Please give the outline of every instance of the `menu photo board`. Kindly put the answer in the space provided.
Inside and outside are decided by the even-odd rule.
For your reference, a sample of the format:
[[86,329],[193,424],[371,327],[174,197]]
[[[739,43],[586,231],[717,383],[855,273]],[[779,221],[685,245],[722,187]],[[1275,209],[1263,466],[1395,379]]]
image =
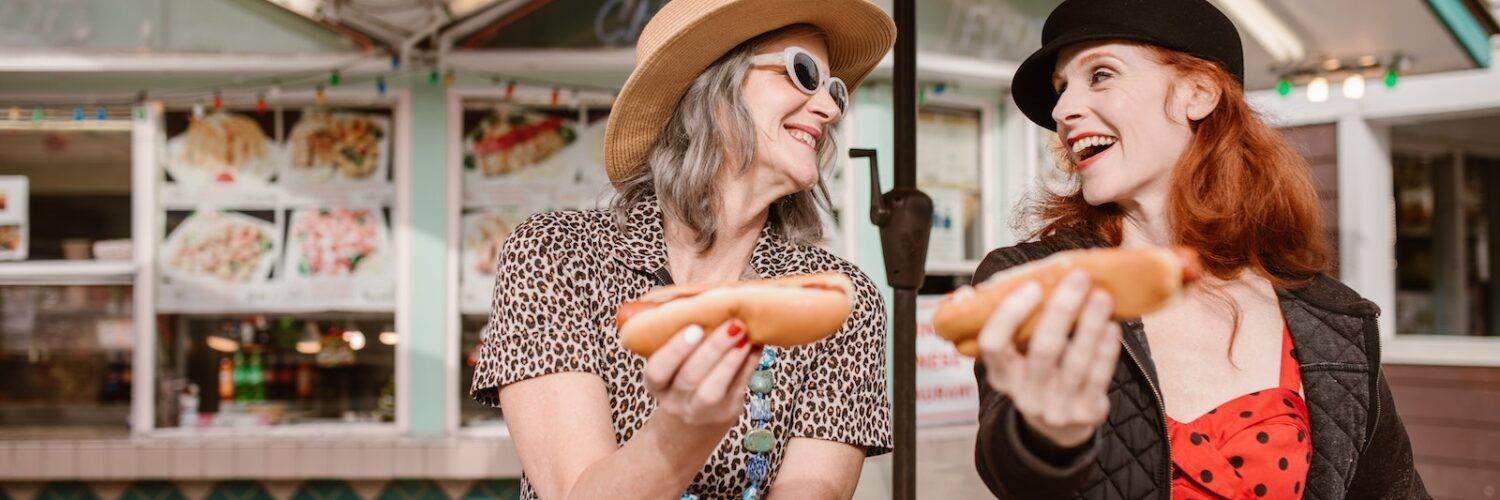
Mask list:
[[28,255],[29,241],[29,216],[28,212],[29,200],[29,182],[26,176],[0,176],[0,261],[26,260]]
[[603,137],[608,110],[532,108],[501,103],[478,102],[464,112],[462,146],[463,192],[461,220],[460,308],[463,314],[482,315],[490,311],[499,251],[514,228],[533,214],[550,211],[603,208],[612,189],[603,165]]
[[313,107],[295,111],[250,114],[224,110],[205,114],[168,112],[161,203],[164,240],[160,246],[161,311],[186,313],[359,311],[384,312],[395,310],[395,254],[389,224],[395,191],[391,174],[390,121],[388,109],[339,110]]

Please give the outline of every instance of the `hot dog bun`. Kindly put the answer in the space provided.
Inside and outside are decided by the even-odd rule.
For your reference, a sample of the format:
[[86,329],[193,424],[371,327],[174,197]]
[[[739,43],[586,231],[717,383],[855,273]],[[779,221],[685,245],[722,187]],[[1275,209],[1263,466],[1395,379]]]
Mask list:
[[853,310],[854,285],[847,276],[837,273],[822,273],[760,280],[709,284],[673,285],[651,291],[634,301],[624,303],[618,308],[616,322],[622,346],[643,356],[649,356],[684,328],[694,323],[709,331],[732,319],[742,320],[751,342],[770,346],[789,347],[812,343],[836,332]]
[[[1071,270],[1082,269],[1089,274],[1093,287],[1108,290],[1114,301],[1113,319],[1120,320],[1139,317],[1165,305],[1201,275],[1202,271],[1196,252],[1186,247],[1124,248],[1086,249],[1065,251],[1003,271],[976,285],[963,287],[945,297],[934,310],[932,322],[935,333],[954,343],[962,354],[973,357],[978,355],[977,337],[983,325],[1009,294],[1028,282],[1037,280],[1043,287],[1046,297]],[[1016,332],[1014,339],[1017,349],[1024,353],[1041,310],[1039,306]]]

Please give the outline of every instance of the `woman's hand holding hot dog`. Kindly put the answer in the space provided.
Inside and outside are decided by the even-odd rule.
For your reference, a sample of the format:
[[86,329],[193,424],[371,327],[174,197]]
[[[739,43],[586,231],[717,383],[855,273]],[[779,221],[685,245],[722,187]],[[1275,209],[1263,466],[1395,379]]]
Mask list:
[[[1072,271],[1043,303],[1043,288],[1035,282],[1027,284],[1007,298],[988,318],[979,335],[980,361],[985,364],[987,381],[995,390],[1010,397],[1016,410],[1031,429],[1061,447],[1073,447],[1086,442],[1109,413],[1107,390],[1121,349],[1120,326],[1110,318],[1114,300],[1103,290],[1091,290],[1089,275],[1082,271]],[[1026,353],[1021,354],[1012,338],[1039,306],[1041,310]]]
[[676,430],[705,430],[715,435],[712,441],[715,445],[745,410],[744,395],[750,378],[759,360],[761,348],[750,343],[743,325],[739,320],[730,320],[706,335],[701,327],[693,324],[684,329],[648,358],[644,374],[645,386],[659,403],[653,418]]

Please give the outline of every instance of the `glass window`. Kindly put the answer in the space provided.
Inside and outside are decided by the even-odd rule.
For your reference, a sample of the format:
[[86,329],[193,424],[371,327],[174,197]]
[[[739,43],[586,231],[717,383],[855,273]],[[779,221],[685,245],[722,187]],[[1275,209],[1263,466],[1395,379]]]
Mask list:
[[1397,334],[1470,335],[1489,336],[1500,335],[1500,287],[1493,277],[1498,248],[1490,243],[1488,236],[1500,230],[1500,226],[1500,147],[1489,132],[1500,126],[1500,115],[1393,126],[1391,134],[1396,226],[1395,256],[1397,281],[1396,316]]
[[[97,129],[61,128],[47,122],[0,128],[0,262],[0,283],[0,415],[0,436],[16,439],[128,436],[132,384],[133,323],[130,260],[131,214],[131,137],[126,122],[101,122]],[[115,261],[114,271],[100,271],[99,261]]]
[[1307,162],[1315,188],[1318,194],[1325,237],[1330,244],[1335,266],[1331,275],[1338,278],[1337,260],[1339,240],[1338,175],[1337,126],[1333,124],[1317,124],[1303,126],[1283,128],[1279,130],[1289,143]]
[[285,426],[334,423],[387,423],[395,419],[395,271],[398,261],[390,224],[394,217],[392,114],[387,106],[374,104],[296,107],[256,110],[169,109],[165,114],[160,174],[157,318],[157,427],[183,430]]
[[982,174],[982,114],[979,109],[928,104],[919,109],[917,141],[918,187],[932,197],[934,210],[928,253],[928,263],[971,270],[974,266],[961,264],[982,258],[985,251],[982,193],[985,188]]
[[131,317],[132,298],[130,286],[8,286],[0,287],[0,374],[0,435],[22,439],[115,437],[127,435],[132,386],[133,335]]
[[575,108],[548,106],[524,106],[487,99],[474,99],[464,102],[462,146],[462,189],[460,285],[462,380],[463,389],[460,417],[463,426],[493,425],[500,422],[499,411],[474,403],[468,394],[482,332],[491,311],[497,255],[501,245],[517,224],[536,212],[606,207],[611,188],[603,167],[603,136],[608,108]]

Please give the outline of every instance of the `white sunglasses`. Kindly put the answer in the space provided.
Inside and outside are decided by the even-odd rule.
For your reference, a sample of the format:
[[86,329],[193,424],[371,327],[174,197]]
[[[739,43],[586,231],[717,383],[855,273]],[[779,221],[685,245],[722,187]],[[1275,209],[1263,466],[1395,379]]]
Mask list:
[[830,95],[842,114],[848,108],[848,88],[840,78],[829,75],[808,50],[795,46],[789,46],[779,53],[755,55],[751,59],[751,63],[758,66],[769,65],[783,65],[788,77],[799,90],[808,95],[816,95],[826,82]]

